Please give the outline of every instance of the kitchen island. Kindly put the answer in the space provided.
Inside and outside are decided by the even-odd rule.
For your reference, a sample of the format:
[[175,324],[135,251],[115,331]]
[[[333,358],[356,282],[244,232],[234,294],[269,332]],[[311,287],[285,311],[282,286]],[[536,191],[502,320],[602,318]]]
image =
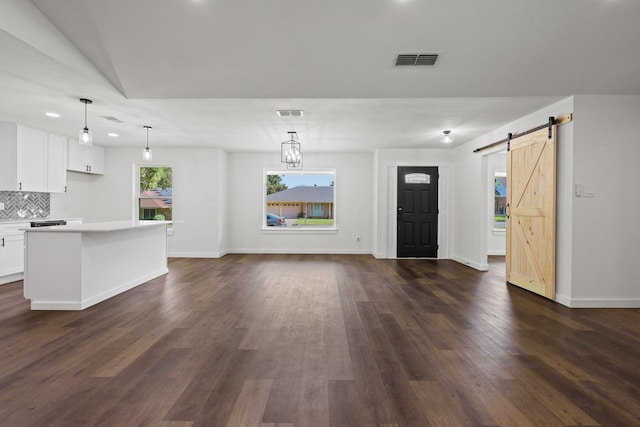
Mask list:
[[135,287],[168,272],[167,259],[167,221],[140,222],[136,221],[110,222],[77,224],[25,229],[25,254],[24,297],[31,300],[31,310],[82,310]]

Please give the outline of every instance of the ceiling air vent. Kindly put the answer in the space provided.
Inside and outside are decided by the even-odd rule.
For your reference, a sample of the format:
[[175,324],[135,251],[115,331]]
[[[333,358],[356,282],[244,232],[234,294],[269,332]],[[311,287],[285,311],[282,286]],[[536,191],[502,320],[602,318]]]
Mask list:
[[277,116],[286,117],[298,117],[303,116],[303,110],[278,110],[275,112],[279,115]]
[[395,62],[395,66],[434,66],[438,57],[438,54],[398,54]]
[[123,121],[113,116],[101,116],[105,119],[116,123],[124,123]]

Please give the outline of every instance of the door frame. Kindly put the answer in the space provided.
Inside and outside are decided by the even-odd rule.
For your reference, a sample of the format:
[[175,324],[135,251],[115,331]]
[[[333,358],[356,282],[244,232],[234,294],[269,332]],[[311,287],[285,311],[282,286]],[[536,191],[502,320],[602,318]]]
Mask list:
[[386,226],[387,232],[386,259],[404,259],[397,257],[397,181],[398,167],[437,167],[439,172],[438,191],[438,204],[439,208],[438,223],[438,244],[439,246],[437,259],[449,259],[450,240],[449,223],[449,209],[450,165],[436,162],[404,162],[391,165],[387,165],[387,204],[387,222]]
[[[439,168],[432,166],[398,166],[398,180],[396,184],[398,195],[397,205],[404,208],[396,208],[397,216],[396,230],[405,230],[397,235],[397,241],[396,256],[404,258],[418,258],[437,259],[439,250],[438,245],[438,225],[439,209],[438,200]],[[408,174],[424,174],[431,179],[423,184],[417,183],[408,184],[401,181]],[[428,243],[422,241],[425,223],[429,225]],[[410,239],[411,243],[407,241],[407,228],[409,223],[413,224]],[[424,200],[425,194],[429,200]],[[400,219],[400,212],[404,213]],[[434,230],[432,225],[437,225]]]

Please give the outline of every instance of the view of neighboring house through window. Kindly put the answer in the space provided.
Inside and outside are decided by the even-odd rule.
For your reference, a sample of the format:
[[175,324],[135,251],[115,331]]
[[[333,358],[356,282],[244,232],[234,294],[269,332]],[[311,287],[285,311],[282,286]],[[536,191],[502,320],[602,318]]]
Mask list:
[[265,219],[264,226],[277,228],[282,227],[299,229],[304,228],[334,228],[336,219],[335,204],[335,173],[330,171],[294,172],[290,171],[266,171],[265,176],[266,187],[264,200],[265,206]]
[[495,184],[494,187],[495,193],[494,206],[494,229],[506,229],[506,200],[507,196],[506,177],[506,172],[495,172],[494,180]]
[[138,202],[139,220],[172,220],[173,197],[172,190],[172,167],[150,167],[140,166],[139,171],[139,195]]

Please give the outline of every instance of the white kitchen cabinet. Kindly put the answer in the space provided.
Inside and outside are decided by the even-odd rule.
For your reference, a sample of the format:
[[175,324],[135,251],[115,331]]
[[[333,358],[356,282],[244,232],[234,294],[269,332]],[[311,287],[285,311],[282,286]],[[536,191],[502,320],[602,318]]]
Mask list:
[[13,223],[8,225],[0,224],[0,284],[8,283],[22,279],[22,275],[24,268],[24,232],[20,230],[29,227],[29,223]]
[[15,123],[0,123],[0,150],[2,154],[0,158],[0,190],[11,191],[22,191],[47,192],[47,170],[48,166],[47,149],[47,132],[31,128]]
[[67,137],[50,133],[48,135],[48,165],[47,169],[48,173],[47,186],[48,192],[53,193],[66,193],[67,145]]
[[73,140],[68,140],[68,159],[67,170],[92,174],[104,174],[105,170],[105,156],[104,147],[97,145],[85,146],[87,145],[81,145]]

